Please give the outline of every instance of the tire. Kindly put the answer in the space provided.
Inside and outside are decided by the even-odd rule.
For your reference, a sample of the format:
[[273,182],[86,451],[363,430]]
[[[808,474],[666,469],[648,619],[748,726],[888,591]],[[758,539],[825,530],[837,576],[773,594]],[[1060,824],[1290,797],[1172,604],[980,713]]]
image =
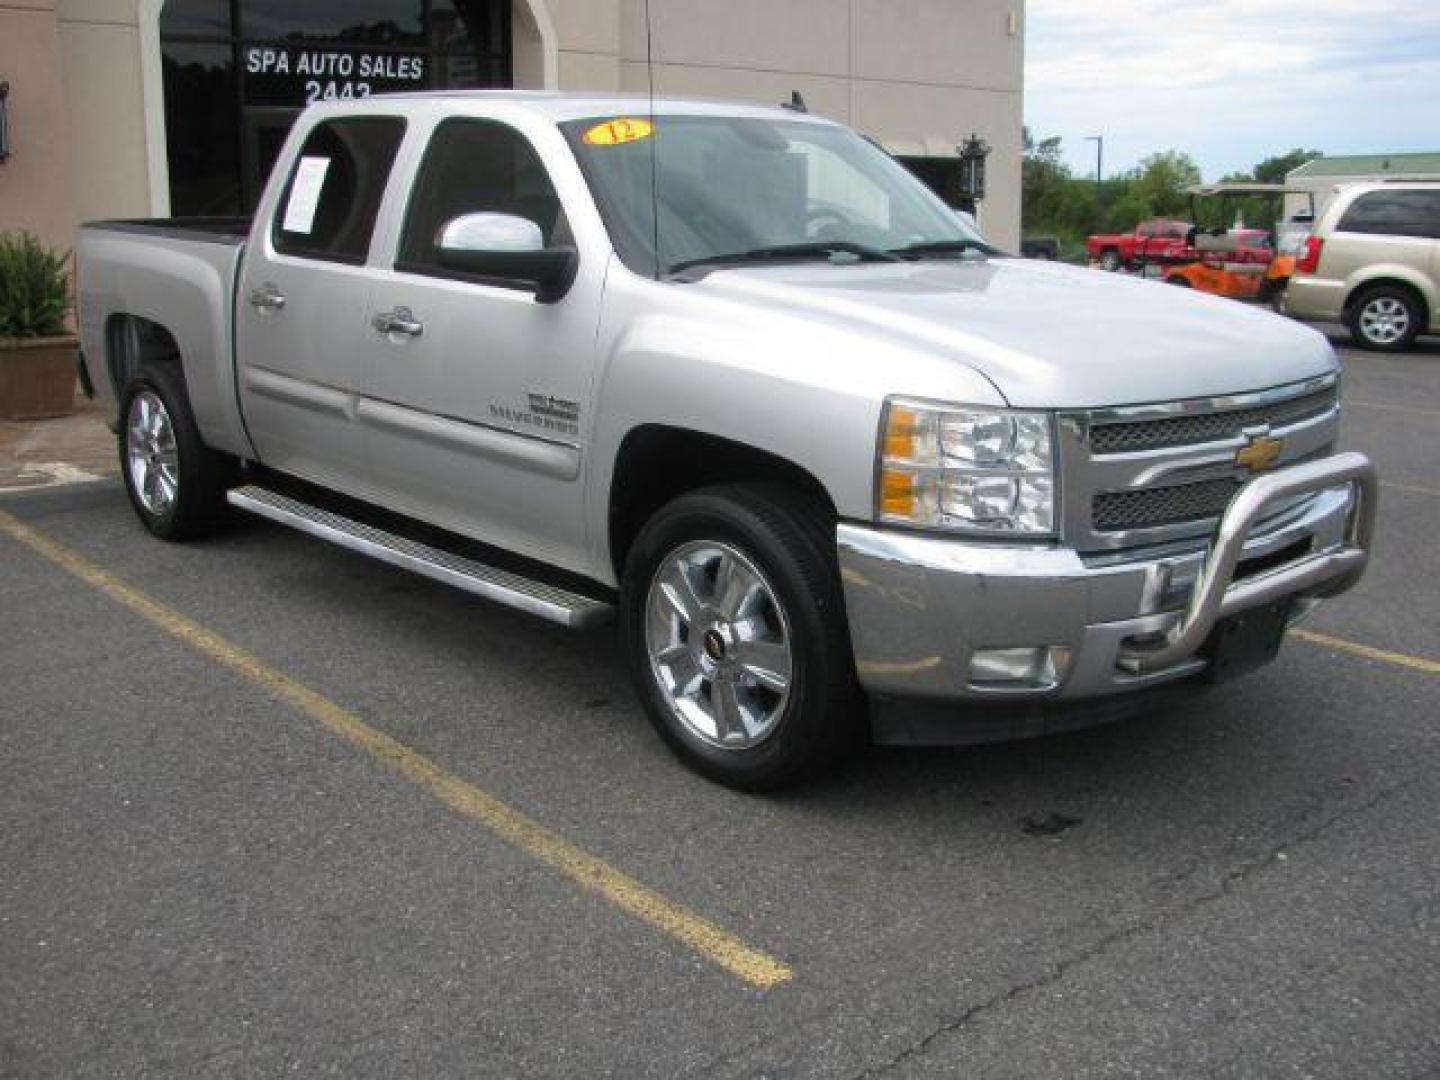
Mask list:
[[1172,275],[1165,279],[1166,283],[1174,286],[1186,288],[1192,288],[1190,281],[1182,275]]
[[694,770],[726,786],[753,791],[776,789],[811,775],[857,746],[863,734],[863,694],[857,684],[834,549],[833,521],[818,505],[793,490],[761,483],[709,487],[677,498],[655,513],[628,552],[621,590],[622,632],[634,685],[654,728],[678,757]]
[[127,385],[121,399],[121,424],[117,441],[121,472],[130,501],[142,524],[154,535],[171,542],[195,539],[214,533],[222,522],[225,492],[232,472],[230,460],[204,445],[189,404],[183,377],[176,369],[159,365],[143,368]]
[[1118,271],[1122,266],[1119,253],[1115,248],[1106,248],[1101,252],[1100,261],[1100,268],[1105,271],[1114,272]]
[[1350,304],[1346,320],[1353,340],[1359,347],[1373,351],[1396,352],[1409,348],[1420,331],[1424,315],[1420,304],[1411,292],[1403,288],[1390,285],[1380,285],[1362,291]]

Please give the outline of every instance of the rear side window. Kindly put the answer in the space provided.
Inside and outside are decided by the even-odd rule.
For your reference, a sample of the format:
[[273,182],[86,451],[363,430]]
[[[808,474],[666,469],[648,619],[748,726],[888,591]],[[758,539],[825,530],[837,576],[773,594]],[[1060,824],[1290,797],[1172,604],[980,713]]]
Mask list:
[[1345,212],[1337,227],[1337,231],[1440,239],[1440,190],[1382,190],[1368,193],[1357,198]]
[[274,228],[274,245],[280,253],[337,262],[360,264],[365,262],[385,186],[405,129],[405,121],[397,117],[354,117],[325,122],[313,129],[305,141],[282,198]]
[[453,276],[437,264],[437,237],[443,226],[459,215],[483,211],[504,213],[528,219],[539,226],[547,247],[572,242],[557,193],[544,166],[530,142],[515,129],[495,121],[476,119],[450,119],[440,124],[433,135],[417,177],[401,241],[397,270]]

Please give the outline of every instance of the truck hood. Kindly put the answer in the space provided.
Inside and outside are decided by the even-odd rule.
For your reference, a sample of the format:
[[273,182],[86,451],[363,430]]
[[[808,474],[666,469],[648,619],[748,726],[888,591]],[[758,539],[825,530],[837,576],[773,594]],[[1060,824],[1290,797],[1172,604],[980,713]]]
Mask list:
[[990,381],[1012,407],[1079,408],[1156,402],[1264,389],[1329,373],[1339,365],[1324,335],[1261,308],[1156,282],[1032,260],[991,258],[890,263],[812,263],[727,269],[714,272],[691,286],[756,307],[799,317],[935,353],[971,367]]

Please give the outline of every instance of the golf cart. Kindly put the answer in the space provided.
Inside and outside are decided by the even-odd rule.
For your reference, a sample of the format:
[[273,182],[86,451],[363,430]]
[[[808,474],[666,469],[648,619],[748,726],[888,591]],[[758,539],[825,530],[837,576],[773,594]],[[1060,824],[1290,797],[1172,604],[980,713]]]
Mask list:
[[[1236,182],[1199,185],[1189,189],[1193,225],[1185,245],[1185,256],[1142,271],[1172,284],[1236,299],[1270,302],[1283,291],[1294,271],[1296,255],[1310,229],[1315,213],[1313,191],[1278,184]],[[1285,217],[1285,195],[1305,195],[1309,209]],[[1246,226],[1247,218],[1264,226]]]

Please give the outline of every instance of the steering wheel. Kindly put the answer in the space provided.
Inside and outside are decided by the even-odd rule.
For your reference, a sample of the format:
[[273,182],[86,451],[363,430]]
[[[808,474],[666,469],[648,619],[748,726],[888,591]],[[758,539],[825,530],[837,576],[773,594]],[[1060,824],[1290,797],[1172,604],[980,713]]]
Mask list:
[[852,224],[849,218],[839,211],[825,207],[815,207],[807,212],[805,220],[805,234],[808,239],[824,239],[833,234],[835,230],[844,228]]

